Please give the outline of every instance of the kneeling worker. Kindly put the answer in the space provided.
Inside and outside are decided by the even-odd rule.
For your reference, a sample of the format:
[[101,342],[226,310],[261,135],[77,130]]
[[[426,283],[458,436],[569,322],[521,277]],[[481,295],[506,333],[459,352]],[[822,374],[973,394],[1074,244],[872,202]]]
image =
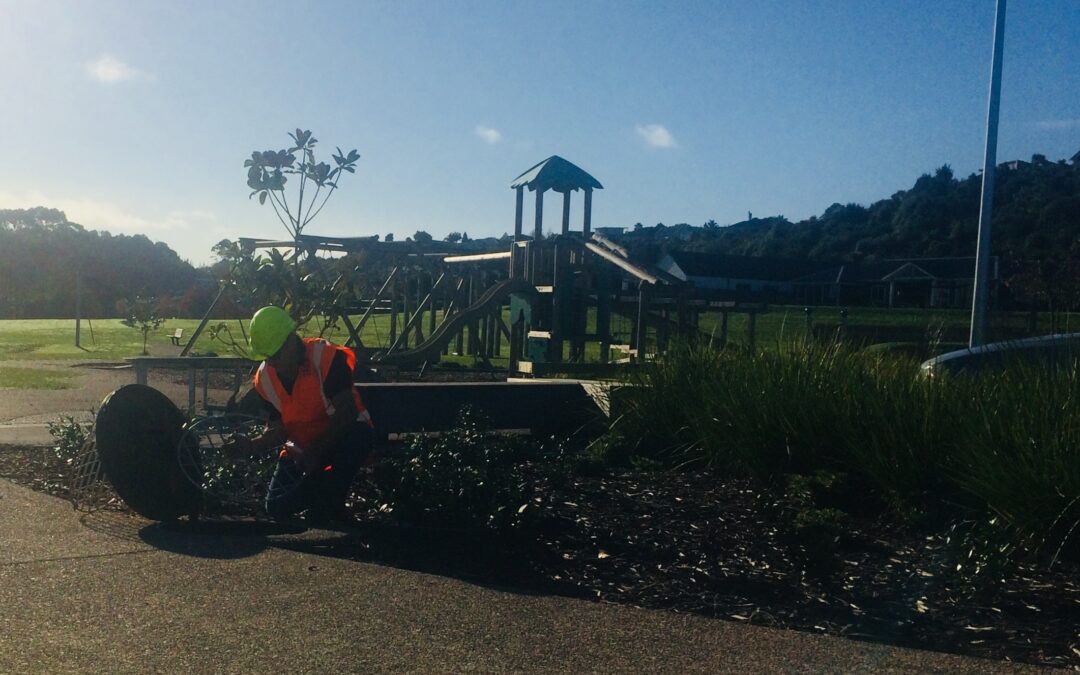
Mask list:
[[265,501],[267,513],[278,520],[307,509],[308,521],[332,521],[349,520],[345,504],[352,482],[372,444],[372,422],[352,381],[356,358],[353,351],[320,338],[302,338],[295,332],[296,324],[283,309],[269,305],[255,313],[250,324],[251,358],[263,361],[254,377],[254,388],[264,400],[269,419],[266,429],[257,437],[238,443],[237,451],[254,453],[282,447]]

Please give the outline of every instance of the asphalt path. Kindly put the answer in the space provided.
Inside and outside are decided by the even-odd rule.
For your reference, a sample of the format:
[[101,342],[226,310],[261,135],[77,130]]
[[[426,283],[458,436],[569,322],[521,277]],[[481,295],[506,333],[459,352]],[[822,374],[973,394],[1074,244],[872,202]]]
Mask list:
[[121,513],[78,514],[65,502],[0,480],[0,673],[74,672],[113,673],[140,672],[598,672],[1012,672],[1025,669],[1007,664],[682,615],[488,587],[479,582],[349,559],[340,550],[364,545],[354,535],[324,531],[276,533],[257,523],[232,523],[179,532]]

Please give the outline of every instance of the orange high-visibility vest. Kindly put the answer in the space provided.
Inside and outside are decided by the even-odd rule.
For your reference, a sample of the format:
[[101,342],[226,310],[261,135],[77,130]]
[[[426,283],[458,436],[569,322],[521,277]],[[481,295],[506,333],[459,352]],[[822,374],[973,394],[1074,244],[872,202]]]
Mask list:
[[[350,373],[355,368],[356,358],[352,350],[318,338],[307,338],[303,340],[305,347],[305,357],[300,366],[291,393],[286,391],[275,369],[265,361],[261,364],[254,377],[254,387],[260,395],[277,409],[289,440],[303,448],[312,446],[328,429],[330,417],[334,412],[334,406],[324,393],[323,384],[337,352],[344,352]],[[374,426],[370,416],[354,386],[351,390],[358,415],[356,420]]]

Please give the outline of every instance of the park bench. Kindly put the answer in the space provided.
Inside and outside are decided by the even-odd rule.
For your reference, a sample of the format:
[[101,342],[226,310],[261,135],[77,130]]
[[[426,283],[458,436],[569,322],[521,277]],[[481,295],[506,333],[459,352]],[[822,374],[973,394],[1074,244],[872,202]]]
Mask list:
[[177,328],[170,337],[171,342],[176,346],[180,346],[180,341],[183,337],[184,329],[182,328]]

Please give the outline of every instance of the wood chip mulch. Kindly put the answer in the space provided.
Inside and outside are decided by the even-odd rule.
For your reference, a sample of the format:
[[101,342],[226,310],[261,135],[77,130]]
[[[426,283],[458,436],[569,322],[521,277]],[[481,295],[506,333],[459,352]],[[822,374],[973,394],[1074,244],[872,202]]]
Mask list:
[[[884,522],[854,519],[842,538],[827,545],[825,555],[794,534],[790,508],[746,481],[717,479],[706,474],[626,471],[552,482],[542,480],[529,507],[537,510],[533,527],[514,550],[491,546],[492,555],[517,557],[515,574],[496,574],[477,557],[461,563],[481,569],[471,576],[500,576],[538,590],[648,608],[685,612],[728,620],[829,634],[911,647],[1080,670],[1080,564],[1059,560],[1053,565],[1016,564],[1007,574],[973,588],[953,572],[958,558],[943,534],[911,532]],[[66,484],[71,469],[48,449],[0,446],[0,477],[63,498],[71,498]],[[414,555],[438,557],[439,547],[428,533],[411,540],[385,516],[378,515],[361,499],[356,506],[371,525],[361,535],[364,559],[410,561]],[[449,569],[445,561],[431,561],[418,569]]]

